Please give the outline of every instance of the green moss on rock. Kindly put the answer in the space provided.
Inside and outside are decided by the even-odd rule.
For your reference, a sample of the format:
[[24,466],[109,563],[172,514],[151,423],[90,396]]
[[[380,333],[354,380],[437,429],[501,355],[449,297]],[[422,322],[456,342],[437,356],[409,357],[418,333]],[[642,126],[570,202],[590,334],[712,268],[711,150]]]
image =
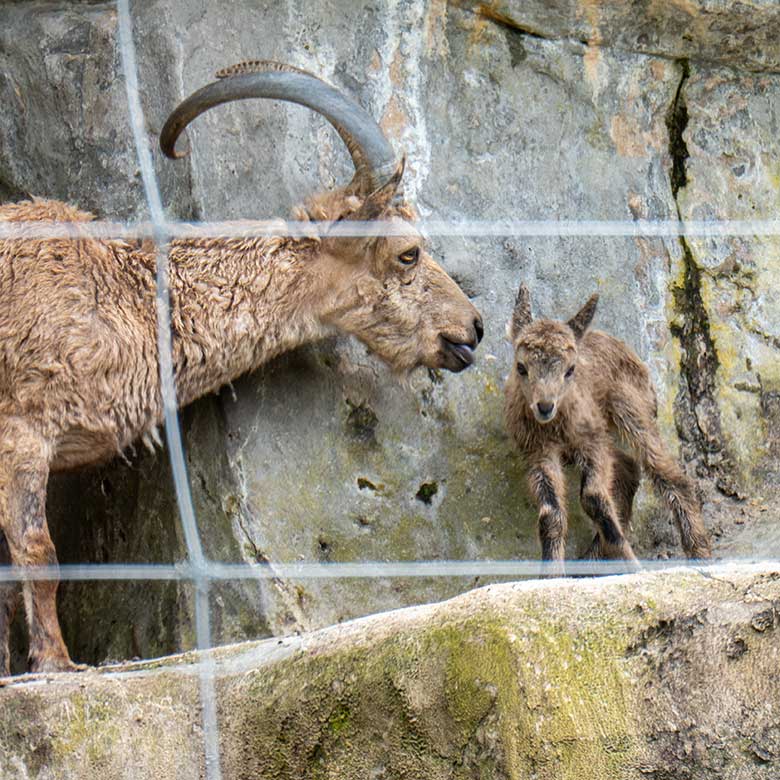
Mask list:
[[[222,769],[225,780],[363,780],[370,777],[404,780],[641,780],[649,774],[674,777],[682,756],[698,780],[774,780],[778,732],[768,709],[751,706],[756,700],[777,701],[777,619],[770,605],[780,600],[780,577],[769,567],[720,567],[707,576],[693,570],[615,578],[490,586],[442,604],[384,614],[308,636],[215,651]],[[0,776],[5,780],[166,780],[197,776],[203,765],[197,680],[188,664],[192,657],[170,659],[171,669],[130,667],[112,676],[88,673],[47,684],[19,683],[0,689]]]
[[491,766],[495,777],[522,778],[535,771],[539,779],[573,780],[585,777],[617,777],[633,755],[633,702],[616,650],[626,642],[619,629],[579,633],[530,611],[519,632],[517,620],[472,618],[429,627],[413,635],[389,636],[368,650],[353,648],[290,658],[277,666],[272,674],[252,673],[251,691],[258,708],[243,712],[232,728],[246,734],[252,746],[247,776],[364,778],[383,766],[404,767],[397,777],[469,778]]

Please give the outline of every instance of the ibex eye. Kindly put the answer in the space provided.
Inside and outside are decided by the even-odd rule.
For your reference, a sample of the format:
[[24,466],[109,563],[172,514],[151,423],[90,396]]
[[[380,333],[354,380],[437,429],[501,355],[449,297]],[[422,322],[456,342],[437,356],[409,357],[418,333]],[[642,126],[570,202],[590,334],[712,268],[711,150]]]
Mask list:
[[521,363],[517,363],[517,370],[520,375],[525,377],[529,374],[525,365]]
[[418,262],[420,249],[416,247],[401,254],[398,258],[400,262],[404,265],[409,266],[413,265]]
[[565,378],[568,379],[572,377],[575,371],[575,366],[571,366],[566,370],[565,374]]

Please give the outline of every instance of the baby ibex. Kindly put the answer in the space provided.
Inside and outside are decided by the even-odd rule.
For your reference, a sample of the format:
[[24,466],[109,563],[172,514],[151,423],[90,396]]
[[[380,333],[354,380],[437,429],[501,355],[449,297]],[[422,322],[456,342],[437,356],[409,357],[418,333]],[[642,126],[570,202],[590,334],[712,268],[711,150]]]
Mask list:
[[[506,419],[509,431],[527,463],[530,490],[539,508],[539,530],[544,560],[563,562],[567,529],[563,465],[572,463],[581,469],[581,504],[598,531],[585,557],[592,558],[622,558],[637,561],[625,534],[630,525],[633,499],[640,481],[639,460],[675,519],[687,557],[710,558],[710,547],[693,484],[666,450],[658,433],[656,396],[646,367],[625,343],[605,333],[588,329],[596,309],[598,295],[594,295],[568,323],[532,319],[529,290],[521,284],[508,330],[514,349],[514,365],[506,385]],[[634,452],[634,458],[618,447],[618,438]],[[563,574],[562,563],[556,569]]]
[[[353,101],[310,74],[277,64],[254,62],[223,71],[219,80],[196,92],[173,111],[160,136],[164,153],[173,158],[175,142],[189,122],[206,110],[224,102],[248,98],[273,98],[300,103],[326,116],[346,143],[357,171],[345,188],[315,197],[295,215],[302,220],[387,220],[396,230],[392,237],[337,237],[320,227],[304,238],[272,237],[174,239],[169,247],[174,370],[180,404],[186,404],[289,349],[334,333],[352,334],[400,374],[422,366],[458,372],[470,365],[483,330],[479,313],[456,284],[428,254],[400,189],[403,168],[377,124]],[[154,432],[162,417],[155,311],[155,252],[151,243],[81,237],[76,240],[0,240],[0,562],[31,566],[57,563],[44,514],[48,474],[110,459],[138,438]],[[60,629],[55,608],[56,581],[24,584],[29,636],[29,664],[32,671],[73,669]],[[38,200],[0,207],[0,221],[89,221],[94,217],[59,202]],[[12,586],[0,586],[0,675],[9,671],[8,630],[16,597]]]

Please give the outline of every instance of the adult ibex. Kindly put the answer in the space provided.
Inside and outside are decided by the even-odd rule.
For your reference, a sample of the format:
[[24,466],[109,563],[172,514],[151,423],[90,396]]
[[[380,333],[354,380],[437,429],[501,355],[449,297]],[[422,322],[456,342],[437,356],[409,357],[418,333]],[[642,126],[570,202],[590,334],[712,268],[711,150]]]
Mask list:
[[[304,238],[276,237],[174,239],[169,246],[174,371],[180,404],[186,404],[287,350],[333,333],[352,334],[399,373],[421,366],[459,371],[470,365],[483,330],[479,313],[452,279],[429,257],[399,188],[403,169],[377,124],[353,101],[312,75],[274,63],[250,63],[221,72],[222,78],[187,98],[170,116],[160,137],[164,153],[173,158],[176,139],[192,119],[217,104],[245,98],[272,98],[296,102],[324,114],[346,143],[357,172],[347,187],[314,197],[295,214],[301,220],[386,220],[394,228],[392,237],[337,237],[321,226]],[[155,250],[151,243],[84,238],[0,240],[0,562],[28,566],[57,563],[45,516],[48,474],[110,459],[138,438],[154,432],[162,417],[155,310]],[[24,584],[29,637],[29,666],[32,671],[68,670],[74,668],[62,637],[55,607],[56,581],[37,581]],[[94,217],[61,202],[37,200],[0,207],[0,221],[89,221]],[[8,630],[16,595],[12,585],[0,586],[0,674],[9,671]]]
[[[544,560],[559,561],[557,567],[562,574],[567,527],[563,465],[569,463],[581,467],[581,504],[598,531],[585,557],[636,559],[625,534],[630,525],[633,500],[640,481],[640,462],[675,520],[686,556],[697,558],[709,558],[710,546],[693,484],[665,448],[656,426],[656,397],[647,368],[628,345],[606,333],[588,329],[596,309],[598,296],[593,295],[576,315],[566,322],[532,318],[529,290],[521,284],[508,330],[514,349],[514,364],[506,385],[506,419],[509,432],[527,461],[529,488],[539,507],[539,530]],[[620,439],[635,453],[633,457],[617,445]]]

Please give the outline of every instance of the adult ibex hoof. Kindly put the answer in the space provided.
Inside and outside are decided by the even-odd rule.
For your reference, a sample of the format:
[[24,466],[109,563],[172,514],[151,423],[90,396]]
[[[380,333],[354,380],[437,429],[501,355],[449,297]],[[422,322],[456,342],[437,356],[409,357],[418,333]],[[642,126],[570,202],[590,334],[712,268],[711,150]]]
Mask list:
[[78,664],[72,661],[66,656],[50,656],[30,661],[30,672],[34,674],[47,673],[74,672],[87,671],[90,667],[85,664]]

